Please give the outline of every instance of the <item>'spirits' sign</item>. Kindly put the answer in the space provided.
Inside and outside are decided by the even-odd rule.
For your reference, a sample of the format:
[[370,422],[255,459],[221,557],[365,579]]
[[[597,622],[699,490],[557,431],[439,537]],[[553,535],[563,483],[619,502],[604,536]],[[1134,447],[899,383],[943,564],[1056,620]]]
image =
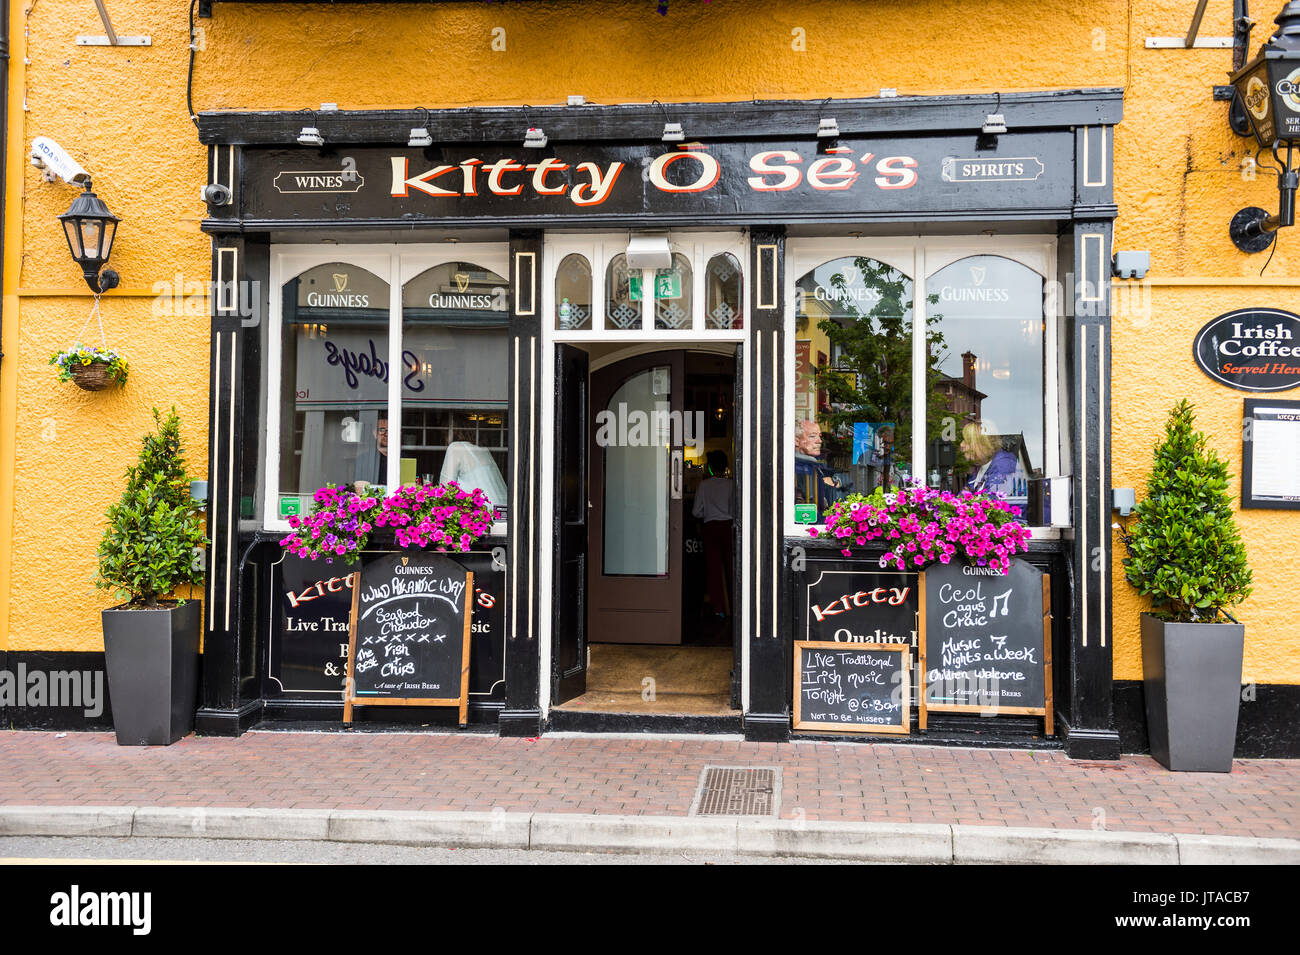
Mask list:
[[768,140],[725,140],[671,147],[658,142],[560,143],[545,151],[500,144],[449,144],[426,150],[373,146],[348,147],[346,156],[316,156],[316,170],[309,151],[276,147],[246,149],[238,207],[222,214],[276,220],[409,222],[424,219],[475,221],[539,216],[570,217],[684,216],[700,223],[711,219],[773,221],[785,217],[821,220],[828,216],[962,215],[983,210],[1038,212],[1068,210],[1073,201],[1073,138],[1065,133],[1029,132],[1001,136],[998,152],[972,157],[973,140],[967,136],[842,137],[835,146],[820,152],[811,137]]
[[1279,309],[1267,308],[1248,308],[1223,314],[1204,326],[1194,340],[1193,353],[1196,363],[1207,375],[1223,384],[1243,391],[1266,392],[1286,390],[1300,386],[1300,316]]

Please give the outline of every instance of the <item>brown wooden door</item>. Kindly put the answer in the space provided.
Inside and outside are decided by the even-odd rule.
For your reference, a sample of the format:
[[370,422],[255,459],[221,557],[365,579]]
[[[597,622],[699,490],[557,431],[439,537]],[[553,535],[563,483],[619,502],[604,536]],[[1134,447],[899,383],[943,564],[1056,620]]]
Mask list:
[[685,363],[683,351],[665,351],[625,360],[593,373],[589,457],[591,465],[591,511],[588,570],[588,639],[594,642],[660,644],[681,644],[683,427]]

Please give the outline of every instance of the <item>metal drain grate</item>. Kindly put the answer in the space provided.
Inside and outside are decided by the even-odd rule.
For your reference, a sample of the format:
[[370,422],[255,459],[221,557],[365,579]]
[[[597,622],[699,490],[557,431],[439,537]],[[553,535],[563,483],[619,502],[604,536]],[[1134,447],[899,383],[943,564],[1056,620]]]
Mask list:
[[776,816],[779,810],[781,777],[779,767],[731,767],[705,766],[701,773],[699,786],[691,808],[691,815],[734,816]]

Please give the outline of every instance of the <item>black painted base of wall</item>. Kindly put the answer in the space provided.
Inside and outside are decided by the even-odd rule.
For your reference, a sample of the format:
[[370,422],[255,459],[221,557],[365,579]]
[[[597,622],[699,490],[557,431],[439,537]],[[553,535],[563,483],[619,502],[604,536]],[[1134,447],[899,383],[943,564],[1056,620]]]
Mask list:
[[[1242,687],[1242,700],[1239,711],[1235,758],[1300,758],[1300,685],[1248,684]],[[1142,681],[1116,680],[1113,686],[1115,714],[1122,753],[1149,753],[1145,713],[1145,699]]]
[[563,732],[616,733],[718,734],[739,734],[742,730],[742,719],[739,711],[733,716],[722,715],[716,716],[667,715],[636,713],[579,712],[561,709],[551,709],[548,730]]
[[[113,724],[103,652],[41,651],[0,651],[0,726],[6,728],[63,731],[112,730]],[[74,700],[74,705],[54,706],[49,704],[66,700],[65,691],[70,685],[68,677],[57,677],[56,674],[77,675],[78,690],[85,688],[91,698]],[[44,686],[38,689],[33,680],[34,674],[43,674]],[[56,691],[51,685],[51,676],[59,685]]]

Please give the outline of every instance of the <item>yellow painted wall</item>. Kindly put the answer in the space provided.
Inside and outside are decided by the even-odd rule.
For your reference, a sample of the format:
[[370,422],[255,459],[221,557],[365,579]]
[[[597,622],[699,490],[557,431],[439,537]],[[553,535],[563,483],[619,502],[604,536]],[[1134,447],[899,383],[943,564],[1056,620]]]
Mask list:
[[[195,109],[304,109],[329,100],[345,109],[560,103],[572,92],[596,103],[864,96],[892,86],[903,95],[1110,86],[1126,88],[1125,120],[1116,133],[1117,247],[1152,251],[1151,307],[1118,315],[1114,327],[1114,483],[1140,487],[1166,408],[1184,394],[1195,401],[1215,444],[1239,468],[1241,394],[1213,384],[1190,361],[1190,338],[1203,322],[1225,310],[1257,303],[1296,308],[1300,284],[1288,235],[1261,282],[1262,256],[1242,256],[1227,241],[1227,219],[1240,206],[1276,203],[1272,178],[1244,179],[1239,162],[1251,149],[1226,128],[1226,106],[1209,98],[1230,65],[1226,50],[1145,50],[1144,37],[1185,33],[1193,4],[1179,0],[1048,0],[1028,5],[1010,0],[818,0],[797,5],[771,0],[672,0],[669,16],[657,16],[652,0],[323,6],[218,4],[214,18],[201,21],[194,84]],[[157,281],[208,279],[208,240],[198,232],[205,159],[186,112],[187,8],[174,0],[109,3],[118,33],[152,35],[152,48],[78,48],[75,35],[103,33],[92,3],[15,1],[12,17],[11,94],[0,421],[0,648],[99,649],[98,609],[109,601],[89,584],[102,510],[114,498],[153,404],[176,404],[183,417],[194,472],[206,469],[207,319],[201,316],[158,316],[150,292]],[[105,296],[103,312],[111,339],[132,358],[132,381],[121,395],[86,395],[53,380],[45,358],[76,335],[90,304],[53,221],[74,196],[70,187],[43,184],[24,158],[33,135],[59,140],[96,175],[98,192],[124,220],[113,258],[127,291]],[[1282,594],[1286,580],[1300,576],[1300,516],[1263,511],[1241,517],[1257,573],[1257,593],[1242,610],[1248,623],[1246,679],[1300,683],[1300,638]],[[1115,676],[1140,676],[1135,598],[1115,571]],[[1228,36],[1231,0],[1211,0],[1201,34]],[[1271,31],[1272,6],[1258,10],[1256,45]]]

